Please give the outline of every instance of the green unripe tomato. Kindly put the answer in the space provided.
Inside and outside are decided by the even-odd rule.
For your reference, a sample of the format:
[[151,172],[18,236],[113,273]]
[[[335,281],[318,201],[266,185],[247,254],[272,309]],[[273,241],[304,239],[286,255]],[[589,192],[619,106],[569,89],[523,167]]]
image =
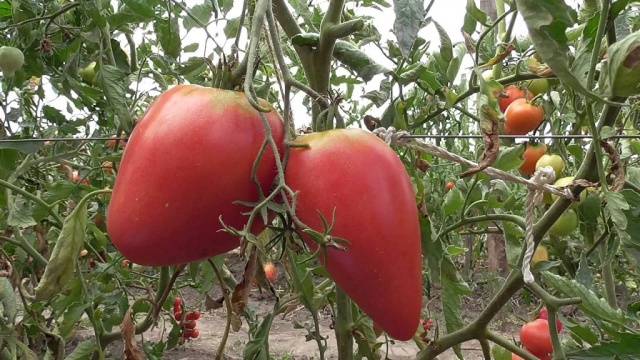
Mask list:
[[498,345],[494,345],[491,349],[492,358],[495,360],[511,360],[511,352],[508,350]]
[[6,46],[2,46],[0,49],[0,68],[6,77],[12,77],[17,70],[21,69],[24,64],[24,55],[20,49],[14,47]]
[[562,237],[570,235],[578,226],[578,218],[576,213],[573,209],[569,209],[564,212],[550,228],[549,230],[549,234],[556,237]]
[[96,62],[91,62],[90,64],[83,68],[79,70],[79,74],[82,80],[86,83],[90,84],[94,84],[96,79],[96,73],[95,69],[96,65]]
[[540,94],[545,93],[549,90],[549,83],[547,79],[536,79],[529,81],[527,88],[534,96],[536,96]]
[[549,166],[553,168],[555,173],[556,178],[557,180],[565,168],[565,164],[563,160],[559,155],[551,154],[546,154],[539,158],[536,164],[536,170],[537,170],[543,167]]

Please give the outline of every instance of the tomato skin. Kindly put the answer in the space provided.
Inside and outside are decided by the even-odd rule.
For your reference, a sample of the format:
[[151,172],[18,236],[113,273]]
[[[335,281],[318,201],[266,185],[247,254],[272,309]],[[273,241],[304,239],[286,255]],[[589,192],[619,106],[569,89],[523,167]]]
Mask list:
[[449,191],[455,188],[456,186],[454,182],[447,182],[446,186],[446,190]]
[[263,268],[265,275],[266,279],[270,282],[273,283],[277,280],[278,274],[278,270],[276,266],[271,262],[266,262],[268,263],[265,263]]
[[549,229],[549,234],[558,237],[562,237],[570,235],[578,226],[578,218],[576,212],[572,209],[568,209],[563,213]]
[[186,314],[186,320],[196,320],[200,319],[201,315],[199,311],[193,311]]
[[536,129],[541,124],[544,119],[544,110],[540,107],[528,103],[526,99],[522,98],[513,101],[505,111],[505,132],[510,135],[524,135]]
[[531,262],[534,265],[542,261],[547,261],[549,260],[549,256],[548,251],[546,247],[542,245],[539,245],[536,249],[532,257]]
[[555,178],[558,179],[564,170],[565,166],[564,160],[559,155],[553,154],[546,154],[541,156],[539,160],[537,161],[535,166],[536,170],[543,167],[548,166],[553,167],[555,174]]
[[[229,227],[242,228],[248,218],[243,214],[248,208],[233,203],[237,201],[258,201],[258,192],[255,184],[251,179],[251,170],[264,138],[264,129],[258,112],[252,108],[243,93],[190,85],[182,85],[175,87],[161,95],[153,104],[135,128],[126,146],[115,183],[107,215],[107,229],[113,243],[120,252],[137,264],[156,266],[176,265],[211,257],[228,251],[240,245],[238,238],[220,230],[219,216]],[[270,148],[264,155],[257,174],[266,194],[276,175],[275,159]],[[271,125],[276,143],[282,145],[284,134],[281,118],[274,110],[265,115]],[[256,221],[254,231],[261,230],[261,221]]]
[[528,351],[537,356],[544,356],[553,352],[553,348],[549,331],[548,321],[544,319],[537,319],[522,326],[520,333],[520,340],[522,344]]
[[517,355],[512,353],[511,359],[514,360],[524,360],[524,359]]
[[498,99],[500,109],[503,113],[506,111],[510,104],[514,102],[515,100],[523,98],[530,99],[532,98],[530,94],[526,91],[521,90],[521,89],[514,85],[508,85],[503,91],[500,95]]
[[[310,146],[292,148],[286,171],[286,181],[294,191],[298,191],[297,204],[297,214],[301,221],[317,231],[323,232],[324,228],[318,212],[331,223],[335,209],[335,223],[331,234],[349,241],[346,252],[328,246],[326,256],[323,260],[328,271],[339,287],[346,292],[365,313],[392,337],[401,340],[408,340],[415,334],[420,318],[422,291],[420,229],[415,196],[409,177],[399,157],[383,141],[372,134],[359,129],[340,129],[298,137],[297,143]],[[305,239],[312,249],[319,247],[310,238]]]
[[520,172],[525,175],[530,176],[535,172],[536,166],[537,161],[545,154],[547,150],[547,145],[543,144],[534,145],[528,144],[524,152],[523,157],[524,161],[520,168]]

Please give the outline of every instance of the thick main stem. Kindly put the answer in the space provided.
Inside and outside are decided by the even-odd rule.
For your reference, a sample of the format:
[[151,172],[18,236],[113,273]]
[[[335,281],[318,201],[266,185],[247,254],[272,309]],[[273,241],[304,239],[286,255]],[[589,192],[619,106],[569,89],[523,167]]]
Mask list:
[[338,360],[351,360],[353,357],[353,337],[351,331],[353,324],[352,308],[350,299],[343,291],[336,286],[336,310],[335,331],[338,350]]

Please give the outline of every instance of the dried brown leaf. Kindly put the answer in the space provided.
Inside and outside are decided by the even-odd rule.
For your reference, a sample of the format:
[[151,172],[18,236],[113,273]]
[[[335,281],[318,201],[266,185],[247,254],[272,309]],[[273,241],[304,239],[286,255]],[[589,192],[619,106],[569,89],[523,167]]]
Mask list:
[[619,192],[623,189],[625,182],[625,174],[623,165],[622,165],[620,157],[615,147],[605,140],[601,141],[601,145],[604,150],[607,154],[611,162],[610,175],[613,179],[612,178],[611,190],[615,192]]
[[135,327],[131,313],[132,309],[130,307],[125,314],[122,323],[120,324],[121,334],[123,340],[124,346],[123,352],[125,360],[145,360],[145,354],[138,347],[135,338]]
[[256,273],[257,263],[257,251],[255,247],[253,247],[249,256],[247,263],[246,263],[242,281],[236,285],[232,295],[232,306],[235,314],[242,314],[247,304],[250,290]]
[[482,171],[493,164],[497,158],[499,153],[499,147],[500,145],[499,140],[498,129],[498,125],[497,121],[491,121],[491,130],[487,131],[483,126],[483,137],[485,145],[483,155],[481,160],[476,167],[471,168],[459,175],[462,177],[466,177],[477,173]]

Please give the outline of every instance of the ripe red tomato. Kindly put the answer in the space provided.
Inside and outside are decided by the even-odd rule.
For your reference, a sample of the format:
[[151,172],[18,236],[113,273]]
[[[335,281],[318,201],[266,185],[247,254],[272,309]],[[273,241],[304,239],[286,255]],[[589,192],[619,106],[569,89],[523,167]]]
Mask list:
[[266,262],[268,263],[265,263],[263,268],[265,275],[265,276],[269,282],[274,283],[277,279],[278,274],[278,270],[276,266],[271,262]]
[[[251,178],[252,167],[264,140],[264,128],[258,112],[252,108],[243,93],[190,85],[177,86],[161,95],[153,104],[135,128],[128,142],[115,183],[107,218],[107,229],[113,243],[120,252],[134,262],[142,265],[165,266],[185,263],[207,258],[229,251],[239,245],[238,238],[220,230],[219,217],[228,226],[241,229],[246,222],[247,207],[236,205],[236,201],[258,201],[258,190]],[[259,182],[267,193],[276,174],[275,160],[272,152],[267,149],[257,173]],[[265,115],[271,125],[276,143],[282,144],[284,134],[282,121],[274,110]],[[260,230],[262,224],[258,219],[254,231]]]
[[[347,293],[363,311],[391,336],[400,340],[409,340],[415,333],[419,324],[422,295],[420,228],[414,191],[405,169],[398,156],[380,139],[368,132],[358,129],[339,129],[299,137],[296,143],[309,146],[292,148],[286,171],[286,181],[297,193],[297,214],[301,221],[322,234],[324,229],[320,214],[330,223],[336,214],[331,235],[350,241],[345,252],[328,246],[324,260],[327,269],[339,287]],[[316,249],[317,245],[308,238],[307,242],[311,248]]]
[[[539,314],[539,318],[542,319],[548,320],[548,311],[546,307],[543,307],[540,312]],[[562,322],[558,319],[556,319],[556,327],[559,333],[563,331],[563,326]]]
[[524,360],[523,358],[517,355],[512,353],[511,359],[514,360]]
[[185,320],[183,324],[183,328],[188,329],[195,329],[197,325],[197,321],[195,320]]
[[553,352],[553,348],[549,331],[548,321],[544,319],[537,319],[522,326],[520,333],[520,340],[523,346],[534,355],[539,356],[543,356]]
[[504,113],[511,103],[518,99],[524,98],[528,99],[532,98],[531,94],[527,91],[521,89],[514,85],[508,85],[503,91],[500,95],[498,99],[500,110]]
[[199,337],[199,330],[195,328],[194,329],[190,329],[186,328],[188,329],[184,329],[183,336],[184,339],[195,338]]
[[201,315],[199,311],[193,311],[186,314],[186,319],[189,320],[196,320],[200,319]]
[[512,135],[524,135],[536,129],[541,124],[544,119],[544,112],[542,108],[529,103],[526,99],[520,98],[522,99],[517,99],[510,104],[505,113],[505,133]]
[[524,161],[520,168],[521,173],[527,176],[532,176],[536,169],[536,164],[539,159],[546,153],[547,149],[546,144],[538,144],[536,145],[528,144],[524,152],[523,157]]
[[449,191],[455,188],[456,186],[454,182],[447,182],[446,186],[446,190]]

